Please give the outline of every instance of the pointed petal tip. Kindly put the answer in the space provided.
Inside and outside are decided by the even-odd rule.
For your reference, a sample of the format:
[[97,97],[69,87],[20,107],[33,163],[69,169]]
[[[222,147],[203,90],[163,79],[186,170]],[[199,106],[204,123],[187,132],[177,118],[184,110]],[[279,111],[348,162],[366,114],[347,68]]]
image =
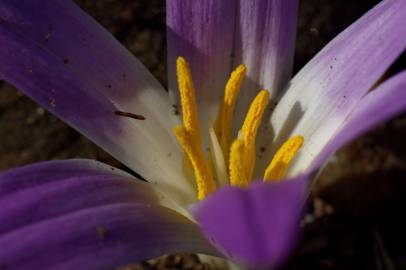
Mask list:
[[207,238],[211,240],[213,244],[227,256],[245,265],[257,267],[276,267],[281,265],[287,258],[293,249],[299,233],[299,225],[304,209],[307,193],[308,175],[303,175],[291,180],[275,183],[256,182],[246,189],[227,187],[219,191],[194,207],[192,210]]

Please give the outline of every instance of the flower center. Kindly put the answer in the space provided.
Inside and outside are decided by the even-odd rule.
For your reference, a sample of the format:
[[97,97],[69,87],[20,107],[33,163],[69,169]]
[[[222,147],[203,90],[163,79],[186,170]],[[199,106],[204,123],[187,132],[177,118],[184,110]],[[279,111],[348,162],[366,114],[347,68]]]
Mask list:
[[[255,143],[258,129],[266,107],[269,101],[269,91],[261,90],[254,99],[251,104],[237,138],[230,144],[230,139],[232,127],[232,120],[236,101],[246,70],[244,65],[238,66],[232,73],[226,85],[223,99],[214,126],[209,129],[210,141],[210,157],[206,158],[203,151],[196,102],[195,91],[189,66],[184,57],[178,57],[177,62],[177,75],[182,111],[183,125],[174,127],[174,132],[179,143],[184,150],[187,163],[192,167],[196,182],[198,199],[202,200],[208,195],[216,190],[217,183],[226,184],[243,187],[248,186],[252,180],[252,176],[255,165]],[[289,165],[303,144],[304,138],[300,136],[294,136],[286,141],[278,150],[265,170],[264,181],[280,180],[284,177]]]

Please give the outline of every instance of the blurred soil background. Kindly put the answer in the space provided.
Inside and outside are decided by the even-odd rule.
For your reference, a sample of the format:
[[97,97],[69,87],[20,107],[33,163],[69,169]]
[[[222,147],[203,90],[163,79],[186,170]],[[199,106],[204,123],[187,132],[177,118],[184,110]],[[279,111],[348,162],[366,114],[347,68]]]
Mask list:
[[[406,114],[384,124],[347,146],[336,155],[326,167],[311,196],[309,211],[303,223],[303,232],[301,240],[294,254],[284,269],[375,269],[379,270],[406,269],[406,242],[405,223],[403,219],[406,203]],[[0,170],[44,160],[72,158],[87,158],[96,159],[122,168],[121,164],[88,140],[21,94],[14,88],[0,81]],[[111,32],[135,55],[139,58],[162,83],[166,86],[165,0],[75,0],[79,5]],[[377,0],[301,0],[295,63],[295,73],[330,40],[377,3]],[[191,254],[179,254],[166,256],[137,265],[128,266],[120,269],[208,269],[206,265],[200,263],[196,256]],[[391,68],[387,76],[405,69],[406,63],[404,54]]]

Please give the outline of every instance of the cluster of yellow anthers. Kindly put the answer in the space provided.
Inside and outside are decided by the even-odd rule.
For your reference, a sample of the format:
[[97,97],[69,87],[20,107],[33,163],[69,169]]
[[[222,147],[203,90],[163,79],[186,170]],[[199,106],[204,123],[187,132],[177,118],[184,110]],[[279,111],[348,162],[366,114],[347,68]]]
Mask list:
[[[212,144],[211,153],[212,157],[208,162],[203,152],[199,122],[196,103],[195,91],[189,66],[183,57],[178,57],[177,62],[177,73],[183,119],[183,126],[175,126],[174,131],[178,141],[185,152],[187,158],[193,169],[197,187],[197,195],[199,200],[204,199],[207,195],[216,190],[216,182],[213,177],[215,169],[218,178],[227,179],[231,185],[244,187],[250,184],[255,164],[255,142],[259,125],[269,100],[269,93],[265,90],[260,91],[251,104],[237,138],[231,144],[229,139],[232,128],[232,120],[235,104],[246,70],[244,65],[238,66],[232,73],[226,85],[224,95],[214,127],[210,128],[209,132]],[[303,136],[294,136],[285,142],[276,153],[265,171],[264,181],[278,180],[283,178],[290,162],[303,144]]]

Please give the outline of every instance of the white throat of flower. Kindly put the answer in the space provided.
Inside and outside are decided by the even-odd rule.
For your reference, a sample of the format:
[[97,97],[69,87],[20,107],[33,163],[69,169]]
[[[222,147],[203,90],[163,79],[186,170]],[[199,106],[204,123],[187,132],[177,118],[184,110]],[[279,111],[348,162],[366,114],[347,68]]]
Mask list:
[[[195,91],[189,66],[184,57],[178,57],[177,62],[177,75],[182,111],[183,125],[174,127],[175,135],[185,153],[186,162],[190,165],[193,170],[197,188],[197,196],[200,201],[217,189],[217,183],[243,187],[248,186],[252,180],[252,175],[255,165],[255,144],[258,128],[269,101],[269,91],[261,90],[254,99],[251,104],[242,126],[238,134],[238,138],[231,142],[230,139],[232,127],[232,120],[236,101],[246,70],[244,65],[238,66],[232,73],[226,85],[222,102],[214,126],[209,128],[210,146],[210,156],[206,157],[203,153],[198,113],[196,103]],[[273,181],[283,179],[290,163],[303,144],[304,138],[299,135],[288,139],[278,150],[267,167],[263,176],[264,181]]]

